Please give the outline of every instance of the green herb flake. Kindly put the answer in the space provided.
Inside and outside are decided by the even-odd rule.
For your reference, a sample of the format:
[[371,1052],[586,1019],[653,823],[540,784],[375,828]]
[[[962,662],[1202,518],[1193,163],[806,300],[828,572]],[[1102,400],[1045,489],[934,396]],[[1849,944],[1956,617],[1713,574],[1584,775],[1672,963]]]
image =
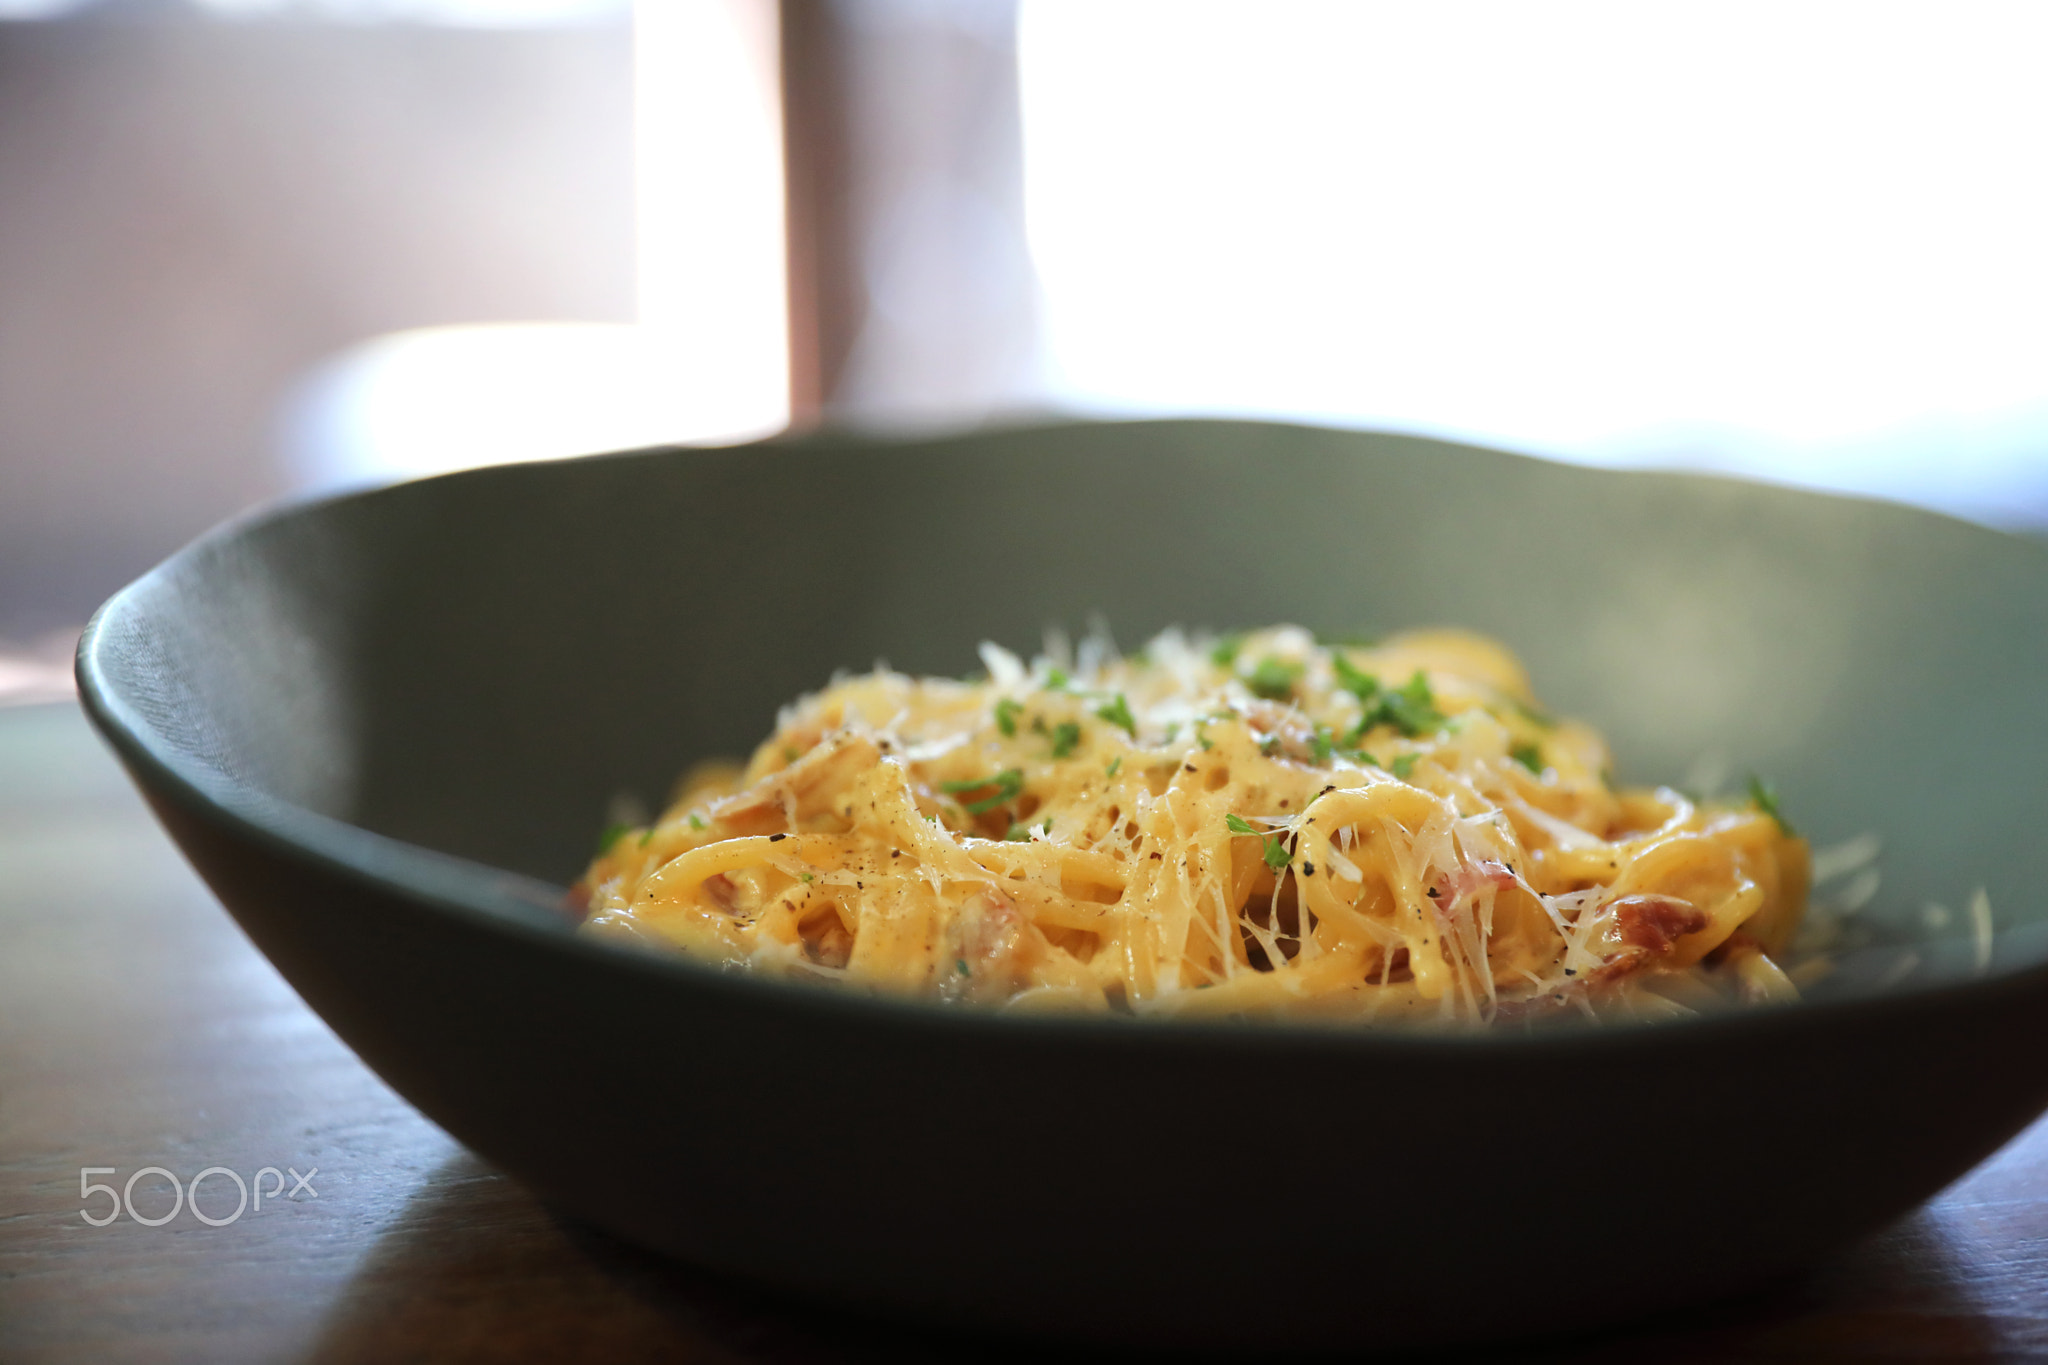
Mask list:
[[1121,766],[1122,756],[1118,755],[1111,760],[1106,769],[1106,776],[1113,778],[1118,774]]
[[794,746],[784,746],[782,753],[783,758],[786,764],[793,764],[801,758],[803,752]]
[[956,967],[959,974],[964,977],[971,975],[971,970],[967,961],[963,958],[956,958]]
[[1290,699],[1296,684],[1304,672],[1304,665],[1274,656],[1268,656],[1260,660],[1246,680],[1248,686],[1255,695],[1268,700],[1283,701]]
[[992,777],[940,783],[940,789],[950,794],[960,794],[993,787],[992,793],[972,802],[961,802],[962,808],[971,814],[980,815],[1007,803],[1023,793],[1024,781],[1021,770],[1013,768],[1004,770]]
[[1044,821],[1041,827],[1043,833],[1050,837],[1052,831],[1054,822],[1053,817],[1048,816]]
[[1276,835],[1266,836],[1263,852],[1263,860],[1270,870],[1278,872],[1287,867],[1293,860],[1282,839]]
[[1369,703],[1381,688],[1377,678],[1358,669],[1342,653],[1333,653],[1331,662],[1339,686],[1353,695],[1363,704]]
[[1232,634],[1221,637],[1211,651],[1210,660],[1216,666],[1222,668],[1230,668],[1234,665],[1243,645],[1243,636],[1239,634]]
[[1796,832],[1780,812],[1778,798],[1773,786],[1754,774],[1749,778],[1748,791],[1751,802],[1757,809],[1771,817],[1786,837],[1797,837]]
[[1213,749],[1214,745],[1207,735],[1205,726],[1198,724],[1196,728],[1196,738],[1201,748],[1205,751]]
[[799,881],[805,884],[811,884],[815,879],[814,874],[807,872],[799,873]]
[[1071,677],[1066,671],[1055,666],[1049,673],[1043,690],[1058,691],[1063,691],[1068,689],[1071,683]]
[[1388,766],[1388,770],[1398,778],[1405,781],[1409,779],[1421,755],[1414,753],[1397,756]]
[[650,844],[656,831],[654,827],[650,826],[642,835],[639,841],[639,847],[644,848]]
[[1004,698],[997,701],[994,710],[995,724],[1002,735],[1013,738],[1017,732],[1017,717],[1023,709],[1020,703],[1010,698]]
[[1263,756],[1272,757],[1280,752],[1282,741],[1278,735],[1272,735],[1261,741],[1259,745],[1259,751]]
[[1055,726],[1052,733],[1052,744],[1051,757],[1056,760],[1067,758],[1078,745],[1082,737],[1081,727],[1076,722],[1066,721]]
[[1534,743],[1528,743],[1512,748],[1510,755],[1512,759],[1523,766],[1534,775],[1541,776],[1545,769],[1540,746]]
[[707,827],[706,823],[694,812],[688,816],[688,822],[692,830],[697,831],[701,831]]
[[1311,750],[1313,761],[1317,766],[1328,766],[1335,751],[1334,735],[1329,726],[1317,723],[1311,741]]
[[1026,826],[1013,823],[1006,832],[1004,837],[1005,841],[1014,842],[1023,842],[1029,840],[1029,831]]
[[1093,714],[1099,718],[1122,729],[1134,740],[1136,733],[1135,720],[1128,706],[1126,698],[1123,693],[1117,693],[1112,701],[1097,708]]
[[607,853],[616,842],[631,830],[632,826],[622,822],[608,825],[601,833],[599,839],[599,850],[601,855]]
[[1235,814],[1226,814],[1226,826],[1232,833],[1240,835],[1255,835],[1259,832],[1247,821]]
[[1382,692],[1376,703],[1362,715],[1351,737],[1355,743],[1379,725],[1390,725],[1406,737],[1433,732],[1445,724],[1447,718],[1437,710],[1424,672],[1418,669],[1408,683],[1398,690]]

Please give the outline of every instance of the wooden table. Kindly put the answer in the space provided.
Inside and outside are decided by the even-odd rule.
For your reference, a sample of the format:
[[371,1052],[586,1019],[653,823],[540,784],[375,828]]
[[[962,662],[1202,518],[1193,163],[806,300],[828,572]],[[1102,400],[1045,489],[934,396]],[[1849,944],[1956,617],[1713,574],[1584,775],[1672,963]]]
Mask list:
[[[844,1319],[676,1266],[554,1217],[520,1188],[490,1170],[385,1087],[303,1006],[191,874],[71,705],[0,708],[0,1361],[579,1360],[821,1361],[1042,1354],[1017,1345],[944,1338]],[[1746,1358],[1980,1360],[2048,1353],[2048,1120],[1923,1209],[1799,1284],[1672,1322],[1515,1351],[1518,1358],[1624,1361]],[[108,1208],[108,1195],[80,1200],[81,1167],[114,1168],[89,1180],[120,1185],[149,1165],[186,1179],[211,1166],[248,1178],[274,1167],[285,1190],[237,1218],[233,1178],[210,1176],[198,1200],[212,1227],[185,1209],[160,1226],[84,1223]],[[135,1211],[150,1219],[172,1208],[170,1185],[151,1175],[133,1187]],[[318,1171],[293,1199],[284,1173]]]

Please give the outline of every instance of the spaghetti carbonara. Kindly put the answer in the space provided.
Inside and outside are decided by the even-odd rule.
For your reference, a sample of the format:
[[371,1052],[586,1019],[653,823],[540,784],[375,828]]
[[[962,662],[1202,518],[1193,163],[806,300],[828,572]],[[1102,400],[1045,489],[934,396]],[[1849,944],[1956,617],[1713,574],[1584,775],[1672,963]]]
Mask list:
[[1022,659],[984,644],[985,678],[967,682],[882,671],[842,679],[791,707],[748,764],[698,768],[653,826],[612,831],[582,884],[589,932],[671,947],[731,968],[861,990],[1033,1010],[1478,1023],[1566,1011],[1603,1019],[1660,1018],[1797,994],[1775,962],[1805,908],[1809,856],[1760,787],[1747,802],[1699,803],[1671,789],[1615,789],[1599,734],[1539,709],[1520,663],[1501,645],[1466,632],[1426,631],[1361,645],[1323,643],[1296,627],[1215,639],[1164,633],[1133,658],[1085,644],[1077,659]]

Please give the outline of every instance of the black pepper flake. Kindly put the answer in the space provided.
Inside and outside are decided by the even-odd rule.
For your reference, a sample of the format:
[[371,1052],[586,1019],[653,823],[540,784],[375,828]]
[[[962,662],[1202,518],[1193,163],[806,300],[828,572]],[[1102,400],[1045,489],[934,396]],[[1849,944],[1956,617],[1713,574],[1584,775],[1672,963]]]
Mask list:
[[1439,890],[1435,888],[1430,888],[1427,892],[1428,896],[1433,899],[1438,898],[1440,894]]
[[769,836],[769,843],[777,842],[789,837],[784,833],[777,833]]
[[1564,975],[1571,977],[1576,976],[1576,970],[1567,968],[1568,969],[1564,969]]
[[1314,875],[1315,871],[1313,863],[1304,859],[1302,866],[1303,875],[1310,876]]
[[1184,768],[1185,772],[1193,773],[1197,771],[1196,767],[1191,764],[1187,764]]

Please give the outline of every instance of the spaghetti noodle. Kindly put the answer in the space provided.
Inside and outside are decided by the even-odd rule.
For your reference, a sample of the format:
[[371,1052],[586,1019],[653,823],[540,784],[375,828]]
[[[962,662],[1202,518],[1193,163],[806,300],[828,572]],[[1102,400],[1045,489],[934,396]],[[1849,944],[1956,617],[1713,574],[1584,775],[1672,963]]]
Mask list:
[[1569,1011],[1601,1019],[1663,1018],[1797,994],[1775,962],[1806,905],[1808,853],[1760,788],[1748,803],[1699,803],[1671,789],[1615,789],[1600,736],[1538,709],[1521,665],[1503,646],[1466,632],[1424,631],[1369,645],[1323,644],[1295,626],[1216,640],[1166,632],[1132,659],[1089,644],[1065,667],[983,645],[986,679],[968,682],[879,671],[841,680],[790,708],[748,764],[698,768],[653,826],[614,833],[586,875],[587,931],[670,947],[733,968],[863,990],[1032,1010],[1478,1023]]

